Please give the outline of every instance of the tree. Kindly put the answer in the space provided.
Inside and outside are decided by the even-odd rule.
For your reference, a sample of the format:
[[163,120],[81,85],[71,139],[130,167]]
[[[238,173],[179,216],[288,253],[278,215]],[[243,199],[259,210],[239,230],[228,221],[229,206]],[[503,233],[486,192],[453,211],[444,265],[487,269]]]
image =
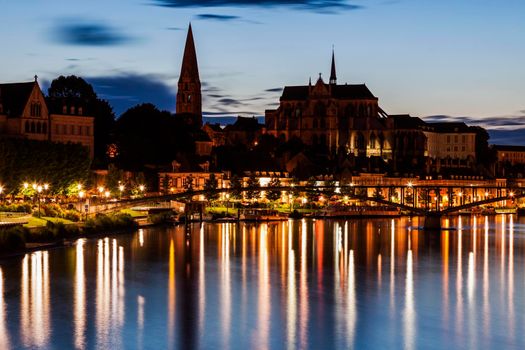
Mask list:
[[281,182],[279,178],[275,177],[273,177],[268,184],[268,188],[266,192],[266,197],[269,201],[274,202],[280,199],[281,197],[281,190],[276,188],[282,187],[281,186]]
[[251,200],[257,200],[260,196],[260,190],[256,188],[260,187],[260,183],[258,179],[256,178],[255,174],[252,173],[249,178],[247,182],[247,187],[246,194],[248,199]]
[[145,164],[160,165],[170,164],[180,156],[187,154],[193,154],[195,150],[195,144],[191,128],[184,124],[169,112],[160,110],[152,104],[147,103],[135,106],[127,110],[118,118],[115,128],[115,140],[119,149],[118,164],[128,169],[143,169]]
[[216,175],[212,173],[209,178],[205,181],[204,189],[207,191],[212,191],[207,193],[206,192],[206,197],[208,200],[213,202],[219,198],[219,193],[213,191],[217,190],[218,186],[218,181],[215,176]]
[[108,190],[114,192],[118,190],[118,187],[122,182],[124,178],[124,174],[122,170],[117,168],[115,165],[111,164],[108,167],[108,173],[106,179],[106,186]]
[[230,180],[230,197],[235,200],[243,199],[242,198],[243,186],[240,178],[234,175]]
[[61,76],[53,80],[48,90],[48,103],[52,112],[61,113],[64,102],[81,104],[84,108],[84,115],[89,115],[94,117],[94,146],[95,156],[98,161],[104,163],[107,145],[111,143],[112,135],[115,124],[115,115],[108,101],[99,98],[91,85],[80,77],[72,75],[67,77]]
[[24,139],[0,138],[0,182],[4,188],[3,193],[31,192],[30,185],[25,191],[22,185],[25,181],[30,184],[36,182],[42,185],[45,183],[49,184],[49,193],[66,194],[71,184],[86,183],[89,176],[89,171],[91,163],[87,149],[79,144],[70,144],[54,143],[46,141],[37,141]]

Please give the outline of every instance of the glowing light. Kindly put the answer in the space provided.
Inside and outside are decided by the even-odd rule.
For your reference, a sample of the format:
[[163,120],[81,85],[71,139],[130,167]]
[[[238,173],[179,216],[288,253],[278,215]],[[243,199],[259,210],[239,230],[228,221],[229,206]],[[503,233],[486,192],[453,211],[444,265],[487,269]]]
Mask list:
[[102,194],[104,191],[104,187],[103,186],[99,186],[98,188],[98,192]]
[[410,180],[407,184],[407,187],[412,188],[413,186],[413,184]]

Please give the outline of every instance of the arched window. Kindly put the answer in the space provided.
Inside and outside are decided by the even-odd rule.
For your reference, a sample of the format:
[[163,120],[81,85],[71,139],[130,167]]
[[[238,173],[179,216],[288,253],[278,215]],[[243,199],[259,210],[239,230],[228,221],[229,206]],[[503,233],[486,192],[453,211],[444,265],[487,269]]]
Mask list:
[[315,114],[317,117],[321,117],[321,118],[326,116],[326,109],[325,105],[321,102],[318,102],[315,107]]
[[192,95],[190,94],[188,94],[187,101],[187,102],[191,102]]
[[32,123],[31,121],[31,131],[29,132],[34,133],[36,132],[36,128],[34,120]]
[[355,138],[355,148],[360,149],[364,149],[365,147],[365,140],[363,134],[360,132],[358,132]]
[[41,124],[39,121],[36,126],[36,131],[37,133],[41,133]]
[[25,121],[25,132],[28,133],[30,132],[30,126],[29,121]]
[[370,136],[369,143],[369,148],[373,148],[372,149],[376,147],[376,137],[374,133],[373,132]]
[[322,134],[320,137],[320,143],[322,146],[326,146],[327,144],[327,138],[325,134]]

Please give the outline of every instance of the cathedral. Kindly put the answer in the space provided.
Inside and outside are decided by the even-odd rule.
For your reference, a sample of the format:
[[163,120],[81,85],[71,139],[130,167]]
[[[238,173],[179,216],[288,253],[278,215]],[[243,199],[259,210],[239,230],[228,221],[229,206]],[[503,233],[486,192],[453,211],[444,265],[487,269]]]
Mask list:
[[378,105],[378,100],[364,84],[337,84],[337,79],[334,53],[332,52],[331,72],[329,82],[325,84],[320,73],[317,83],[300,86],[286,86],[282,94],[279,107],[275,110],[266,110],[265,115],[267,132],[272,135],[285,141],[298,137],[305,145],[318,146],[326,149],[331,153],[338,153],[342,152],[359,156],[379,156],[385,158],[390,158],[392,149],[388,133],[389,127],[387,115]]

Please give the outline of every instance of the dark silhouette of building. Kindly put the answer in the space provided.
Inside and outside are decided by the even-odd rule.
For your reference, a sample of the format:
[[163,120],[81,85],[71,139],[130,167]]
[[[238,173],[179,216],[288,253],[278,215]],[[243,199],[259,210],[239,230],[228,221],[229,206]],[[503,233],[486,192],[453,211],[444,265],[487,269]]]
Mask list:
[[200,127],[202,124],[202,108],[201,85],[199,76],[197,58],[192,30],[191,23],[190,24],[188,30],[178,85],[178,89],[176,103],[176,114],[185,117],[190,122]]

